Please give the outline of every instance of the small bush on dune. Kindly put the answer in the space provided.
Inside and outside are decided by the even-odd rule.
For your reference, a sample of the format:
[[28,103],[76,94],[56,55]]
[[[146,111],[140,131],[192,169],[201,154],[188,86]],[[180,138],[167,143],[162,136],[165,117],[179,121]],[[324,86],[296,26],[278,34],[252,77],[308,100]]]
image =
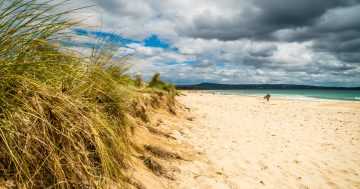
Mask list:
[[54,187],[59,188],[91,188],[115,186],[124,178],[122,171],[126,166],[129,153],[128,123],[126,118],[127,106],[126,102],[130,95],[124,87],[127,78],[124,74],[128,67],[127,57],[117,61],[111,60],[118,48],[111,45],[97,45],[92,54],[89,58],[81,57],[75,52],[59,45],[68,38],[70,27],[79,23],[74,20],[64,19],[63,15],[72,11],[52,13],[59,4],[53,5],[35,0],[24,1],[16,0],[9,2],[0,0],[0,173],[0,180],[11,180],[19,187],[34,188]]
[[149,83],[149,87],[154,87],[164,85],[166,84],[164,82],[160,80],[160,73],[155,73],[152,78],[150,82]]
[[145,84],[142,83],[144,83],[142,79],[142,75],[138,74],[135,76],[135,86],[137,87],[141,87]]
[[170,92],[175,93],[176,89],[175,90],[175,86],[170,83],[166,83],[161,80],[160,77],[160,73],[155,73],[152,78],[150,82],[149,83],[149,87],[156,88],[162,90],[164,90]]

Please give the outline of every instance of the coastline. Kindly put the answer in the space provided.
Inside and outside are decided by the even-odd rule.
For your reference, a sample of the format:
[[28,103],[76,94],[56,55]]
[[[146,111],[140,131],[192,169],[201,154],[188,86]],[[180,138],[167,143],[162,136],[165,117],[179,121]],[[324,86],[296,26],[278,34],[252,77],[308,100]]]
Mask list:
[[[271,98],[272,99],[294,100],[304,101],[323,102],[343,102],[356,103],[360,103],[360,100],[356,99],[357,100],[350,100],[332,99],[319,98],[313,97],[309,97],[300,95],[276,96],[272,95]],[[226,95],[241,96],[254,97],[258,97],[262,98],[265,94],[264,95],[256,94],[244,94],[240,93],[238,94],[234,94],[226,93],[226,89],[225,91],[223,94],[219,94],[220,92],[221,91],[216,91],[215,94],[220,95]],[[196,92],[203,93],[207,93],[212,94],[213,91],[211,90],[183,90],[184,92],[189,93],[193,92],[198,93]]]
[[195,160],[171,163],[180,169],[174,173],[176,178],[169,186],[180,188],[293,188],[360,188],[360,181],[360,124],[360,104],[352,101],[325,101],[306,101],[276,98],[272,98],[269,102],[265,102],[262,98],[239,95],[223,95],[207,93],[203,91],[183,91],[184,95],[177,98],[181,105],[188,107],[180,111],[176,119],[169,123],[173,129],[167,131],[182,144],[186,143],[193,147],[194,153],[199,156]]

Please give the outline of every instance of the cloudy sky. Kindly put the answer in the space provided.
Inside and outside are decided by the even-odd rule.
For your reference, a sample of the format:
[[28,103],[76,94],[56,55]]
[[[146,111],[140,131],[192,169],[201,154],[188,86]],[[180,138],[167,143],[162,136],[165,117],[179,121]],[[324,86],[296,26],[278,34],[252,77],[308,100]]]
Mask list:
[[[138,63],[133,67],[132,72],[141,73],[146,79],[155,72],[160,72],[164,80],[178,84],[192,84],[206,82],[229,83],[281,83],[335,86],[360,86],[360,0],[186,0],[80,0],[73,6],[96,5],[82,12],[80,16],[91,17],[86,21],[88,25],[102,25],[101,33],[114,40],[121,40],[126,42],[126,48],[134,52],[134,61]],[[95,28],[84,27],[76,30],[79,35],[98,35],[99,31]]]

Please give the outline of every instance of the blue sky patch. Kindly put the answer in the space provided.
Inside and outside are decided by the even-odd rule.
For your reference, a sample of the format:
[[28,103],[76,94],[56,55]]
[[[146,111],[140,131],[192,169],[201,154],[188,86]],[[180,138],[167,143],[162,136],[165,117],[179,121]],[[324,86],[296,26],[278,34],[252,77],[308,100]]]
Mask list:
[[139,43],[141,42],[132,39],[123,37],[123,36],[112,33],[97,31],[89,31],[82,29],[75,29],[76,34],[82,36],[89,36],[97,38],[102,38],[115,43],[118,45],[125,45],[131,43]]
[[186,61],[183,63],[190,65],[195,65],[196,63],[196,61]]
[[225,67],[225,64],[220,62],[218,62],[214,64],[218,67],[222,67],[221,68]]
[[169,49],[170,47],[169,43],[168,43],[164,40],[160,40],[157,35],[151,35],[150,37],[144,40],[144,46],[150,47],[154,47],[166,49]]

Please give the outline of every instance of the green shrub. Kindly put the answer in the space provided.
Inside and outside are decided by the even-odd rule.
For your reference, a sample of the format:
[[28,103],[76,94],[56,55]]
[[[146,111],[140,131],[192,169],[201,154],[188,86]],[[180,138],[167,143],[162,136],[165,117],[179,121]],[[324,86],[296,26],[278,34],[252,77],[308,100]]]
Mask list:
[[138,87],[142,87],[144,82],[143,83],[142,75],[138,74],[135,76],[135,86]]
[[160,73],[155,73],[152,78],[150,82],[149,83],[149,87],[167,91],[167,92],[171,92],[175,93],[176,89],[175,86],[170,83],[166,83],[161,80],[160,77]]
[[154,87],[161,86],[165,84],[164,82],[160,80],[160,73],[155,73],[152,78],[150,82],[149,83],[149,87]]

